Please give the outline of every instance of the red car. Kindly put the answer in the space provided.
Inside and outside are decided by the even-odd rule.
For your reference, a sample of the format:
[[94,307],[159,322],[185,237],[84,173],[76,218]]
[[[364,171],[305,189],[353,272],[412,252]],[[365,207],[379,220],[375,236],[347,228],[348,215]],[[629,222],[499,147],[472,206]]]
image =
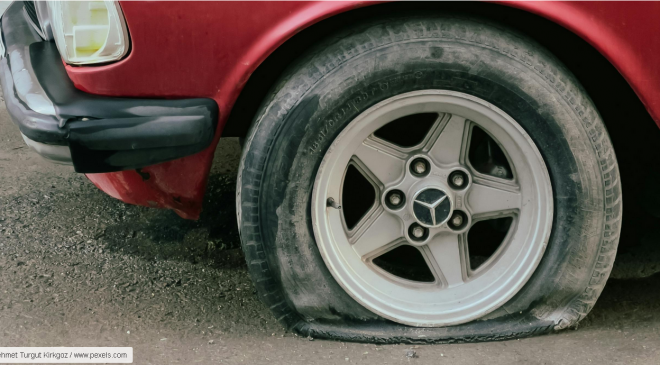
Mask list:
[[[622,177],[632,185],[631,196],[641,197],[645,180],[639,170],[654,163],[638,161],[641,153],[651,158],[660,115],[660,21],[660,3],[572,2],[430,3],[310,2],[23,2],[14,2],[2,16],[2,54],[0,75],[6,106],[28,145],[49,160],[74,166],[104,192],[128,203],[174,210],[185,219],[198,219],[216,143],[223,136],[242,137],[243,153],[237,181],[237,216],[244,254],[259,296],[284,326],[313,337],[384,343],[490,340],[545,333],[574,326],[592,309],[610,273],[620,237],[622,217]],[[630,201],[630,220],[639,218],[645,202]]]

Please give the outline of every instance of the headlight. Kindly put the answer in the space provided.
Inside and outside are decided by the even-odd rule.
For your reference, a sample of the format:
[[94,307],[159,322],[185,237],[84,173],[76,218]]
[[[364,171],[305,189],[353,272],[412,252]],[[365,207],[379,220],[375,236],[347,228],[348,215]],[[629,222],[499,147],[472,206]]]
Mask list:
[[52,32],[60,53],[65,62],[72,64],[87,64],[109,62],[121,59],[128,52],[128,33],[120,5],[115,1],[49,1],[48,3]]

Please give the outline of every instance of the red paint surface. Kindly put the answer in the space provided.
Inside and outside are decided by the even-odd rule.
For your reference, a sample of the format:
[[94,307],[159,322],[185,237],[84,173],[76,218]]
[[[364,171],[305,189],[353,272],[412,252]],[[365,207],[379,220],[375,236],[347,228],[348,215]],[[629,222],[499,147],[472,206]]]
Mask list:
[[[114,96],[171,98],[196,97],[211,97],[218,103],[220,114],[217,141],[233,104],[253,71],[275,49],[298,31],[322,19],[369,3],[349,1],[339,2],[121,2],[131,36],[132,48],[128,58],[114,64],[98,67],[67,67],[68,74],[78,88],[92,93]],[[593,45],[620,71],[646,106],[654,120],[660,125],[660,67],[655,65],[660,53],[660,2],[523,2],[501,1],[506,5],[522,9],[550,19],[572,31]],[[95,185],[112,196],[129,203],[173,209],[186,218],[195,219],[199,214],[216,143],[207,149],[193,156],[141,169],[150,175],[146,180],[135,171],[87,175]]]

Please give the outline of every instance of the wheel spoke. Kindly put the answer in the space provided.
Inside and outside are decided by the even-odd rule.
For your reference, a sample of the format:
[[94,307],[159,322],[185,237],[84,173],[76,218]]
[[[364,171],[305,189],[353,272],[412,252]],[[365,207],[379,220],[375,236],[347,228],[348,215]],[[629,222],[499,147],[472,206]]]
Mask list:
[[453,164],[461,161],[461,156],[463,149],[463,142],[467,123],[465,119],[456,115],[452,115],[448,120],[435,131],[429,142],[430,146],[429,154],[437,161],[442,164]]
[[520,209],[522,206],[522,200],[521,193],[517,191],[508,190],[498,184],[491,182],[475,182],[470,189],[467,196],[467,203],[473,216],[482,215],[496,215]]
[[403,232],[402,225],[398,217],[383,210],[381,210],[380,214],[364,223],[359,229],[356,235],[353,247],[360,257],[370,257],[379,252],[382,248],[403,236]]
[[464,235],[460,235],[449,232],[444,232],[432,239],[428,244],[428,249],[431,255],[429,259],[433,261],[429,264],[435,273],[436,271],[436,277],[443,276],[449,287],[455,286],[464,282],[465,262],[461,257],[462,246],[465,242]]
[[399,179],[403,175],[405,168],[405,161],[387,152],[386,147],[381,148],[377,142],[369,141],[369,145],[364,143],[356,150],[354,154],[362,164],[363,168],[367,169],[380,184],[384,186]]

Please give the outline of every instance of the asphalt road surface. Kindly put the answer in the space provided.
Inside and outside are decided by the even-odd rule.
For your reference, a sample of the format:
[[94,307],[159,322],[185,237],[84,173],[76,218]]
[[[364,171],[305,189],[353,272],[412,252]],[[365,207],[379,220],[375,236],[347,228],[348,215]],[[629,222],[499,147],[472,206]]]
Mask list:
[[48,163],[27,148],[2,104],[0,108],[0,346],[133,346],[135,364],[379,364],[628,364],[660,364],[660,274],[660,242],[648,242],[647,250],[621,250],[614,273],[618,279],[611,279],[595,308],[578,329],[540,337],[502,342],[428,346],[355,344],[307,339],[285,332],[255,296],[240,249],[234,214],[235,174],[239,153],[236,139],[223,140],[217,153],[203,214],[198,222],[185,221],[172,212],[126,205],[100,192],[82,175],[76,174],[69,168]]

